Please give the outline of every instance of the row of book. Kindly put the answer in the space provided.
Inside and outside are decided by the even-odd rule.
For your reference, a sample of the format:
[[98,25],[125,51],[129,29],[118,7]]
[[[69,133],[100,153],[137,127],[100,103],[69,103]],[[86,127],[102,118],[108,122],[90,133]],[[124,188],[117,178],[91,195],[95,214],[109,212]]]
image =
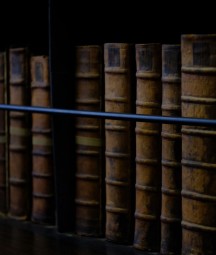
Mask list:
[[[216,132],[215,127],[137,122],[109,118],[105,119],[85,117],[75,117],[74,126],[74,137],[75,143],[74,154],[75,165],[74,173],[75,193],[73,198],[74,204],[74,233],[81,235],[106,237],[106,239],[117,243],[132,244],[138,249],[159,252],[163,254],[213,254],[216,247],[216,226],[215,219],[216,211],[215,186],[216,150],[215,146]],[[132,45],[127,43],[107,43],[103,45],[75,46],[75,72],[70,75],[74,76],[74,104],[76,110],[99,111],[165,116],[215,119],[216,87],[216,35],[182,35],[180,45],[153,43]],[[23,121],[28,119],[26,113],[11,112],[8,116],[9,134],[8,138],[9,170],[9,215],[18,216],[25,215],[25,207],[29,200],[27,196],[32,196],[33,219],[39,218],[38,222],[43,222],[42,217],[54,219],[55,207],[53,201],[54,194],[53,179],[53,166],[51,128],[49,115],[32,113],[31,130],[31,138],[32,148],[28,146],[26,127]],[[32,65],[31,92],[24,91],[26,83],[18,83],[24,80],[23,69],[14,63],[25,63],[20,59],[11,61],[10,70],[14,70],[14,79],[9,79],[10,95],[9,104],[29,104],[23,99],[30,94],[32,105],[50,107],[49,83],[48,79],[49,69],[39,57],[34,60]],[[27,167],[28,159],[32,160],[33,171]],[[33,187],[29,190],[30,180],[26,178],[30,173]],[[17,55],[24,56],[18,49]]]
[[[15,219],[26,220],[31,216],[32,220],[39,223],[54,223],[55,210],[54,199],[54,182],[53,169],[52,134],[51,119],[49,115],[36,113],[32,114],[26,112],[10,111],[9,113],[2,110],[0,117],[0,133],[1,137],[0,150],[0,211]],[[32,56],[27,47],[21,48],[11,48],[7,51],[0,53],[0,103],[5,103],[15,105],[26,105],[47,107],[51,107],[50,90],[48,60],[48,56]]]

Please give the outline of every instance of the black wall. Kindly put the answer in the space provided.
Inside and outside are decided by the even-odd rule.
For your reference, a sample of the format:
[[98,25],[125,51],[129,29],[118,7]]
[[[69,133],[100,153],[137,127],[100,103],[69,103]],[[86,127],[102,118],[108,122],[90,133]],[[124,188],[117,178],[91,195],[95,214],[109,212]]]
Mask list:
[[74,43],[85,44],[91,43],[118,42],[146,43],[149,42],[179,43],[181,34],[186,33],[215,33],[215,9],[213,5],[213,1],[196,2],[189,5],[188,1],[142,1],[138,0],[124,1],[115,1],[111,0],[103,1],[92,1],[46,0],[2,0],[0,4],[0,38],[0,48],[10,45],[19,45],[27,44],[35,51],[42,51],[46,52],[48,49],[48,10],[49,2],[52,2],[55,14],[55,25],[56,29],[60,28],[62,37],[58,39],[70,44]]
[[48,0],[21,0],[17,1],[13,0],[3,0],[0,4],[1,13],[0,14],[0,38],[1,36],[0,45],[1,48],[5,48],[13,46],[29,46],[33,52],[47,53],[48,51]]

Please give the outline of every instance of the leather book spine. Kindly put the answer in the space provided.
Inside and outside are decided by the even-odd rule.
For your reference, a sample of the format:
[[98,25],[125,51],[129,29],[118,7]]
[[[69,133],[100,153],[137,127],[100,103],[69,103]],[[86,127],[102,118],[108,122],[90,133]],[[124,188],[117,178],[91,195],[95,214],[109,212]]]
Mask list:
[[[182,220],[182,254],[186,255],[191,254],[214,254],[216,249],[216,162],[216,127],[184,125],[182,127]],[[216,34],[186,34],[181,36],[182,68],[182,94],[181,98],[182,106],[182,116],[193,118],[215,119],[216,107]]]
[[[32,208],[31,221],[42,224],[54,224],[55,222],[54,177],[53,152],[51,115],[40,113],[32,113],[32,180],[33,184],[32,191]],[[39,56],[31,56],[31,106],[51,107],[51,101],[49,71],[49,67],[48,56],[43,55]]]
[[[162,198],[161,221],[161,248],[160,250],[161,254],[181,254],[181,233],[182,235],[181,226],[181,125],[169,124],[162,124],[162,131],[161,135],[162,139]],[[162,47],[162,116],[181,117],[181,50],[180,45],[164,44]]]
[[[8,206],[7,202],[8,198],[7,182],[8,168],[7,170],[8,160],[7,145],[8,141],[7,126],[7,120],[8,112],[3,110],[0,110],[0,213],[5,214],[7,213]],[[7,103],[7,76],[6,78],[7,72],[7,65],[6,52],[1,51],[3,52],[0,52],[0,104],[4,104]]]
[[[137,122],[135,130],[136,136],[136,185],[135,183],[136,192],[135,201],[136,199],[135,216],[134,247],[142,250],[159,251],[160,247],[160,222],[161,200],[161,123]],[[136,81],[136,114],[157,115],[161,115],[162,86],[161,77],[161,44],[157,43],[152,43],[148,44],[136,44]]]
[[[29,218],[31,205],[31,129],[30,131],[31,121],[30,115],[28,112],[10,111],[9,114],[9,186],[9,216],[19,220],[25,220]],[[29,62],[29,53],[27,48],[23,47],[24,48],[9,48],[9,103],[13,105],[20,105],[24,106],[30,105]]]
[[[106,175],[105,179],[106,183],[106,228],[105,235],[107,240],[120,243],[131,243],[133,230],[134,192],[133,179],[134,171],[133,164],[134,160],[133,155],[134,148],[132,146],[134,138],[134,131],[133,122],[121,120],[105,119],[105,139]],[[132,113],[132,90],[134,89],[133,78],[133,70],[134,46],[126,43],[105,43],[104,48],[105,78],[105,112],[128,113]]]
[[[99,118],[75,117],[75,139],[76,161],[75,184],[75,232],[80,235],[91,236],[102,236],[104,233],[104,210],[103,206],[104,186],[104,158],[103,160],[104,129],[103,120]],[[75,82],[75,106],[77,110],[95,111],[99,112],[103,110],[103,97],[102,93],[103,89],[102,68],[102,47],[98,45],[84,45],[76,47]]]

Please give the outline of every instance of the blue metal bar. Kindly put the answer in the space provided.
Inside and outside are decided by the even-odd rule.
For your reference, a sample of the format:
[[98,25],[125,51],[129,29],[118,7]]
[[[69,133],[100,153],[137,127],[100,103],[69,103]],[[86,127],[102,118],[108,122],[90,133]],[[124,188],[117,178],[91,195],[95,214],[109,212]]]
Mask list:
[[149,115],[135,114],[117,113],[107,112],[102,112],[86,111],[67,109],[48,108],[44,107],[40,107],[24,106],[14,105],[0,104],[0,109],[11,111],[11,110],[16,111],[32,112],[52,114],[69,115],[77,116],[90,117],[94,118],[97,117],[105,119],[114,119],[134,121],[145,122],[149,122],[171,124],[189,125],[208,126],[216,126],[216,119],[212,119],[190,118],[180,117],[158,116]]

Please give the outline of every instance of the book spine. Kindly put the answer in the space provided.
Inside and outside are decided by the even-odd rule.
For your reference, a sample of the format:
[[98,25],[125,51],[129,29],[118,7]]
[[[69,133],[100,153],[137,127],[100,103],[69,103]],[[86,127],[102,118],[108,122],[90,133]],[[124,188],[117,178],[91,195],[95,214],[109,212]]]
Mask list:
[[[104,168],[103,161],[103,148],[104,138],[103,131],[104,127],[102,119],[94,118],[77,117],[75,120],[76,167],[75,180],[75,230],[77,234],[89,236],[101,236],[104,232],[104,219],[102,202],[103,190]],[[76,53],[75,91],[75,106],[77,110],[98,111],[102,111],[102,85],[102,48],[98,45],[87,45],[85,46],[76,46]]]
[[[106,226],[105,235],[107,240],[120,243],[130,243],[132,240],[131,234],[133,231],[133,216],[132,214],[134,209],[133,200],[134,191],[133,190],[133,184],[134,174],[132,165],[133,161],[133,154],[134,148],[132,147],[133,141],[133,134],[134,132],[132,123],[130,121],[106,119],[105,122],[105,137],[106,179]],[[105,78],[105,112],[132,113],[132,92],[133,87],[132,70],[134,50],[131,44],[124,43],[105,43],[104,48]]]
[[[183,125],[182,128],[182,218],[182,254],[214,254],[216,249],[216,194],[215,190],[216,184],[216,131],[215,127],[188,126]],[[182,68],[182,95],[181,99],[182,105],[182,117],[196,118],[215,119],[216,105],[216,60],[215,56],[216,48],[216,34],[189,34],[181,36]]]
[[[1,109],[0,114],[0,213],[6,214],[7,212],[7,173],[8,175],[7,168],[7,117],[7,112]],[[7,91],[6,84],[7,81],[6,74],[7,67],[6,62],[6,52],[0,52],[0,104],[4,104],[7,103]]]
[[[135,220],[134,243],[134,248],[145,250],[158,251],[160,246],[160,221],[161,199],[161,124],[157,123],[137,122],[135,130],[136,136],[136,197]],[[136,88],[137,95],[136,100],[136,114],[161,115],[162,82],[161,81],[161,44],[151,44],[136,44],[136,77],[137,81]]]
[[[21,220],[26,220],[30,216],[31,196],[31,180],[30,176],[31,170],[31,148],[30,125],[31,125],[29,113],[23,112],[10,111],[9,116],[9,133],[10,137],[9,152],[9,213],[10,217]],[[29,65],[28,48],[11,48],[9,51],[9,90],[10,104],[15,105],[30,105],[29,76]]]
[[[32,192],[32,211],[31,218],[33,222],[44,224],[54,224],[55,220],[54,186],[54,178],[52,145],[52,135],[51,116],[47,114],[33,113],[32,116],[32,179],[33,183]],[[49,107],[51,106],[50,89],[49,73],[48,56],[31,56],[31,106]]]
[[[162,124],[162,131],[161,135],[162,139],[162,198],[161,221],[161,248],[160,250],[161,254],[181,254],[181,178],[181,125],[167,124]],[[181,117],[181,54],[180,45],[162,45],[162,115],[164,116]]]

